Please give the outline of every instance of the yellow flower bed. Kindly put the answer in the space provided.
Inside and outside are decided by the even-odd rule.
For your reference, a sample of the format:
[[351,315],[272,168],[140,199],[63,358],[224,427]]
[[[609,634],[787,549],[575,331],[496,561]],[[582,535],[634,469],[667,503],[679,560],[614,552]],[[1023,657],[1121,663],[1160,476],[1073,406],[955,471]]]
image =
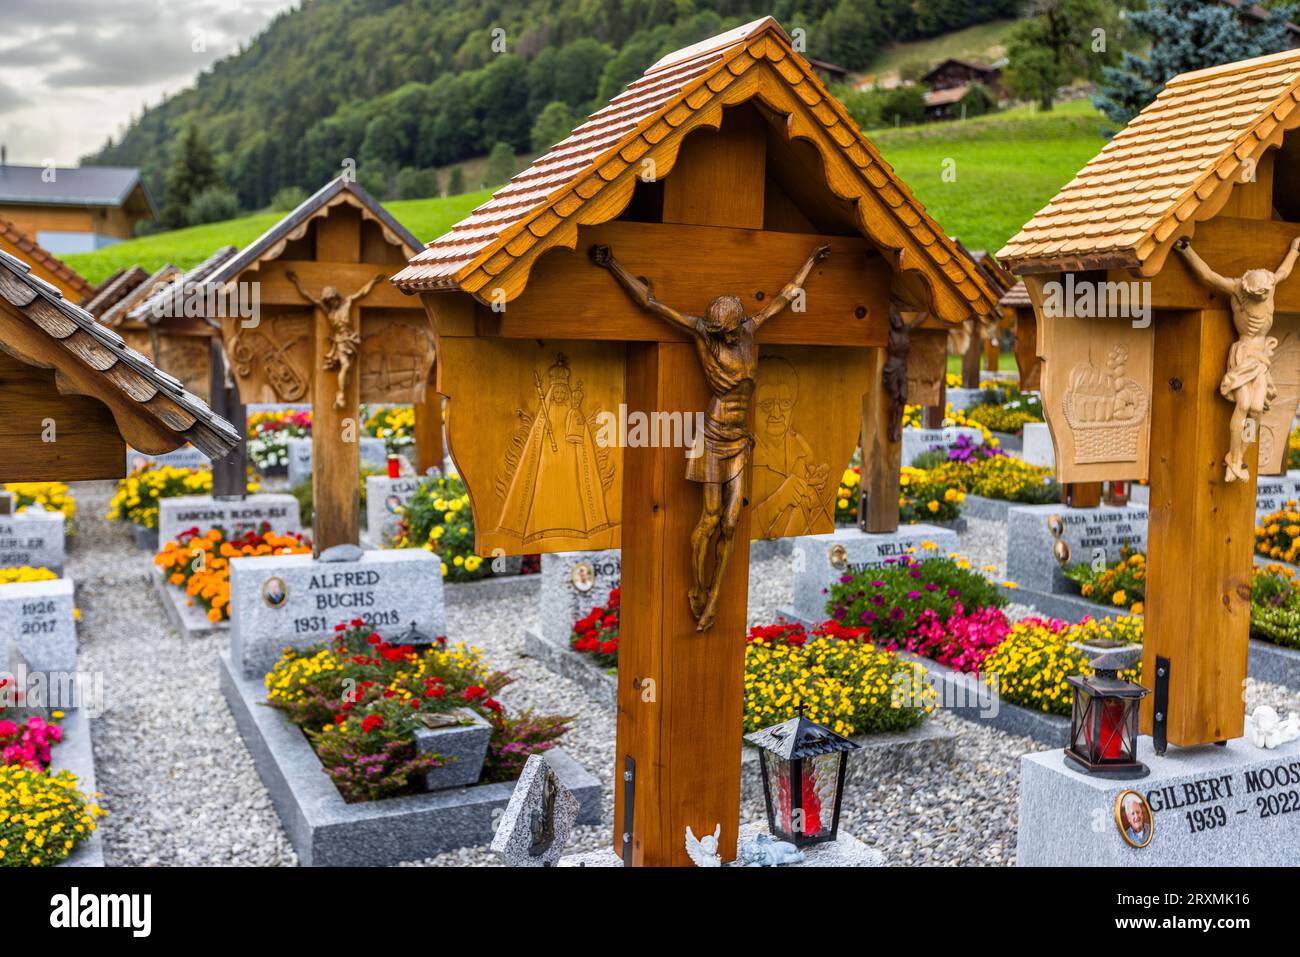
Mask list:
[[0,585],[55,580],[59,577],[51,570],[44,568],[34,568],[27,565],[15,568],[0,568]]
[[1255,530],[1256,545],[1255,550],[1258,554],[1280,561],[1295,564],[1300,553],[1300,506],[1295,499],[1289,499],[1283,509],[1265,516]]
[[415,443],[415,415],[414,408],[409,406],[376,409],[364,418],[363,430],[366,435],[383,439],[389,452]]
[[[210,469],[194,469],[160,466],[134,472],[119,481],[106,518],[111,521],[120,520],[151,529],[158,525],[160,499],[184,495],[211,495],[212,475]],[[260,484],[250,481],[246,490],[251,494],[260,490]]]
[[40,506],[46,510],[61,512],[69,521],[75,517],[76,505],[68,485],[57,482],[46,482],[42,483],[6,483],[3,488],[16,496],[16,511],[20,513],[33,506]]
[[[780,642],[752,641],[746,647],[744,731],[748,733],[787,720],[801,703],[805,716],[845,736],[903,730],[914,726],[936,706],[933,686],[914,675],[913,666],[894,654],[865,643],[812,636],[801,647]],[[898,688],[907,693],[904,700],[895,700]]]
[[87,838],[96,828],[96,819],[106,814],[78,789],[77,778],[69,771],[45,773],[15,765],[0,766],[0,866],[48,866],[58,864],[74,850],[77,843]]
[[[987,684],[996,688],[1002,700],[1035,710],[1066,716],[1070,714],[1072,691],[1066,680],[1069,676],[1091,674],[1091,669],[1083,652],[1070,646],[1072,641],[1118,641],[1129,644],[1142,642],[1143,622],[1141,618],[1124,616],[1112,619],[1092,620],[1077,624],[1055,621],[1051,624],[1039,618],[1025,619],[1015,625],[1006,639],[981,665],[980,674]],[[1136,681],[1140,676],[1140,667],[1120,673],[1122,677]]]

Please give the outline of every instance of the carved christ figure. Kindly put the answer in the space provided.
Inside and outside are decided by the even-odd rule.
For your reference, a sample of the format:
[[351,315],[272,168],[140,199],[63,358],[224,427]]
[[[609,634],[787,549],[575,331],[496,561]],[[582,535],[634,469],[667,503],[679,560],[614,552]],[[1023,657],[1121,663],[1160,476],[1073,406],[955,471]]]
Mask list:
[[384,274],[378,274],[350,296],[343,296],[335,287],[328,285],[323,288],[319,297],[307,292],[294,271],[286,271],[285,276],[295,287],[301,295],[324,313],[330,328],[330,347],[324,361],[324,368],[328,370],[338,370],[338,384],[335,402],[335,408],[343,408],[348,374],[354,362],[361,343],[360,333],[352,320],[352,305],[369,294],[376,284],[385,278]]
[[1300,252],[1300,238],[1294,239],[1283,261],[1275,271],[1253,269],[1234,279],[1225,278],[1214,272],[1190,246],[1187,237],[1177,240],[1174,248],[1181,253],[1194,275],[1204,284],[1228,296],[1238,338],[1229,351],[1227,370],[1220,384],[1220,393],[1236,403],[1231,422],[1229,451],[1225,456],[1225,482],[1250,480],[1243,461],[1245,447],[1258,435],[1261,418],[1278,394],[1270,372],[1277,339],[1269,336],[1274,317],[1274,292],[1277,285],[1289,276]]
[[889,331],[886,349],[886,359],[882,371],[882,383],[888,402],[888,437],[891,443],[901,443],[902,435],[901,431],[907,396],[908,378],[908,361],[911,350],[911,332],[928,317],[929,312],[922,312],[910,323],[906,322],[898,312],[891,310],[889,320]]
[[[758,358],[756,335],[761,325],[784,310],[799,294],[814,265],[829,256],[829,246],[819,246],[784,290],[759,312],[748,317],[738,296],[720,295],[709,304],[704,317],[685,315],[655,300],[648,280],[632,276],[614,257],[608,246],[594,245],[588,251],[593,262],[608,269],[632,299],[642,308],[691,334],[711,393],[699,453],[687,459],[686,479],[703,484],[703,512],[691,536],[693,581],[688,598],[699,632],[713,626],[722,578],[735,546],[735,534],[744,500],[745,469],[756,441],[747,428]],[[708,575],[708,550],[717,532],[715,561],[712,576]]]

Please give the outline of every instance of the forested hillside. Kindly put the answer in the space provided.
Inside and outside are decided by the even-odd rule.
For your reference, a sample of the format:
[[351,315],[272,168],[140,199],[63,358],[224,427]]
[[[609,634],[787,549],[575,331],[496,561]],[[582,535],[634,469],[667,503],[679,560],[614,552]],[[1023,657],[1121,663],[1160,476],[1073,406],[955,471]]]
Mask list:
[[864,67],[889,42],[925,37],[1016,13],[1022,0],[531,0],[525,3],[488,0],[305,0],[301,8],[281,15],[241,53],[219,62],[189,89],[144,112],[122,136],[83,162],[140,166],[155,196],[165,201],[165,171],[187,127],[194,126],[216,156],[218,170],[245,209],[264,208],[282,187],[313,189],[338,173],[348,158],[358,162],[363,182],[386,181],[486,153],[502,142],[515,151],[543,148],[664,53],[765,14],[775,15],[789,31],[802,29],[808,54],[854,69]]

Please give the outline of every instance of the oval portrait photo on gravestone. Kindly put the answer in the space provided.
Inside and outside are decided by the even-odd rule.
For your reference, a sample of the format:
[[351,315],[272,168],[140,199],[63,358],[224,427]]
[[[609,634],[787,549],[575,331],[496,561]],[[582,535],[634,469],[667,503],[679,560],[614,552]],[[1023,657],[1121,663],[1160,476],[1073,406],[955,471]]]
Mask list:
[[1144,795],[1135,790],[1124,790],[1117,795],[1114,806],[1114,818],[1122,838],[1131,848],[1140,849],[1147,847],[1152,841],[1154,834],[1154,820],[1150,806]]
[[587,562],[578,562],[573,566],[571,574],[571,582],[574,589],[582,594],[588,592],[593,588],[595,581],[595,572],[591,564]]
[[288,588],[285,582],[280,577],[271,577],[264,582],[261,588],[261,598],[269,608],[277,609],[283,606],[288,598]]

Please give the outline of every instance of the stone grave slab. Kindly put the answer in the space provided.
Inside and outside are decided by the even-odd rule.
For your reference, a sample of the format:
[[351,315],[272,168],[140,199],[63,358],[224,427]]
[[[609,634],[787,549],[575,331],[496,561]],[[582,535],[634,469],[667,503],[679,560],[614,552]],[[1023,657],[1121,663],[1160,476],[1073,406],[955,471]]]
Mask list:
[[984,388],[974,389],[959,387],[954,387],[946,389],[946,403],[956,411],[963,411],[976,405],[980,404]]
[[910,427],[902,429],[902,464],[911,465],[917,457],[937,446],[946,447],[956,443],[960,437],[964,436],[977,445],[983,445],[983,436],[980,430],[969,427],[948,426],[943,428],[933,429]]
[[28,566],[36,568],[46,568],[58,574],[62,573],[65,551],[65,518],[61,512],[32,508],[10,515],[0,515],[0,567],[13,568]]
[[455,711],[436,716],[446,722],[438,727],[418,728],[415,732],[416,751],[420,753],[437,753],[447,763],[425,774],[426,788],[431,791],[476,785],[480,777],[492,732],[491,724],[471,708],[462,708]]
[[1055,453],[1048,424],[1044,423],[1026,423],[1023,428],[1022,435],[1021,457],[1027,464],[1045,467],[1055,467]]
[[[787,867],[884,867],[885,859],[883,854],[845,831],[842,823],[837,839],[803,848],[804,858],[803,862],[781,865]],[[622,867],[623,862],[611,847],[567,855],[558,862],[559,867]],[[766,823],[746,822],[740,825],[737,847],[743,847],[758,835],[768,833]],[[743,866],[730,861],[724,867]]]
[[360,618],[387,640],[401,639],[413,624],[428,643],[445,633],[443,586],[438,560],[432,553],[421,549],[364,551],[356,560],[331,562],[315,560],[311,555],[266,556],[231,560],[231,654],[244,675],[263,676],[289,645],[300,650],[327,642],[335,633],[335,624]]
[[1118,559],[1123,547],[1145,552],[1147,537],[1147,507],[1139,504],[1117,507],[1104,505],[1093,508],[1068,508],[1062,505],[1013,506],[1007,512],[1007,575],[1019,588],[1048,593],[1074,593],[1075,585],[1062,573],[1065,566],[1103,559],[1108,562]]
[[264,523],[269,524],[272,531],[283,533],[302,532],[298,501],[292,495],[285,493],[247,495],[243,500],[221,500],[208,496],[181,496],[159,500],[159,542],[173,541],[181,532],[197,526],[202,533],[213,527],[221,527],[230,538],[251,531],[260,531]]
[[365,480],[367,495],[366,510],[367,540],[373,545],[380,548],[389,547],[399,534],[402,513],[419,488],[422,480],[417,477],[405,477],[394,479],[383,476],[367,476]]
[[[288,462],[288,471],[287,478],[289,486],[293,487],[311,479],[312,469],[312,438],[288,438],[286,442]],[[361,465],[384,469],[387,463],[387,453],[383,439],[365,436],[360,438],[360,453]]]
[[[1225,746],[1171,747],[1163,757],[1155,755],[1149,736],[1138,740],[1138,757],[1152,772],[1145,778],[1124,782],[1080,773],[1065,766],[1062,749],[1022,756],[1017,849],[1017,866],[1201,866],[1208,867],[1295,866],[1300,864],[1300,814],[1292,812],[1300,785],[1300,741],[1287,742],[1274,750],[1257,749],[1244,738],[1229,741]],[[1126,803],[1139,826],[1121,830]],[[1126,800],[1126,792],[1135,792],[1137,800]],[[1141,824],[1140,815],[1151,823]]]
[[1256,518],[1257,523],[1267,515],[1284,509],[1288,500],[1300,500],[1300,470],[1292,470],[1284,475],[1276,476],[1261,476],[1257,477]]
[[13,651],[17,651],[30,672],[75,672],[77,659],[76,631],[73,581],[65,579],[15,583],[0,586],[0,666],[7,667]]
[[[959,548],[955,531],[931,525],[901,525],[896,532],[867,534],[855,528],[841,528],[832,533],[794,538],[790,563],[795,577],[793,606],[779,610],[787,620],[802,621],[807,627],[826,621],[825,605],[830,587],[844,575],[865,569],[883,567],[909,555],[912,548],[916,557],[927,555],[942,556]],[[931,550],[923,549],[924,542],[934,543],[938,548]]]

